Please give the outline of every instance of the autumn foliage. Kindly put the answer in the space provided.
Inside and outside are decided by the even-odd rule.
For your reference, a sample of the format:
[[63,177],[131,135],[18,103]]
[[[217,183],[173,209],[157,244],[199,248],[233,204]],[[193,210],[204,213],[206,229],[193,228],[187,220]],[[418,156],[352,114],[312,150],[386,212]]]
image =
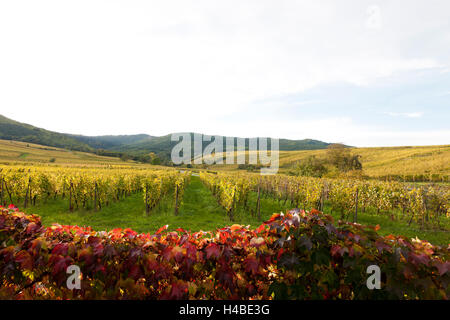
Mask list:
[[[347,223],[334,223],[331,217],[317,211],[276,214],[255,230],[238,224],[211,232],[190,232],[180,229],[170,232],[164,226],[154,234],[139,234],[130,229],[117,229],[107,232],[98,232],[89,228],[55,225],[43,228],[39,217],[18,212],[17,208],[0,209],[0,299],[418,299],[447,299],[450,295],[450,247],[440,248],[423,241],[393,236],[382,237],[377,234],[376,228]],[[378,264],[382,272],[382,290],[369,290],[366,285],[368,265]],[[68,265],[78,265],[82,271],[81,289],[69,290],[66,285]]]

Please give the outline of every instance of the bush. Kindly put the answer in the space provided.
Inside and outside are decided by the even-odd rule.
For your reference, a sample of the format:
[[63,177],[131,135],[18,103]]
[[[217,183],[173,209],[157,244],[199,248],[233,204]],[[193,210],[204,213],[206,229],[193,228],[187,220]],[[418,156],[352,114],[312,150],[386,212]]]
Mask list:
[[[277,214],[254,230],[238,225],[219,229],[214,232],[188,232],[182,229],[170,232],[164,226],[154,234],[139,234],[129,229],[117,229],[107,232],[96,232],[90,228],[55,225],[47,228],[42,226],[39,217],[18,212],[15,207],[0,210],[0,299],[232,299],[445,299],[449,297],[450,269],[449,248],[436,247],[424,241],[413,241],[396,236],[380,237],[375,228],[346,223],[335,226],[331,217],[314,210],[309,213],[291,211],[287,215]],[[366,267],[373,264],[379,265],[383,273],[382,290],[368,290],[365,284],[367,278]],[[81,289],[66,289],[67,267],[74,264],[80,267],[82,274]]]
[[325,175],[328,171],[326,167],[325,166],[324,161],[318,159],[314,156],[309,156],[307,159],[297,162],[294,169],[292,173],[295,175],[300,176],[321,177]]
[[327,161],[342,172],[346,172],[352,170],[362,170],[362,165],[359,160],[360,156],[351,154],[350,149],[342,144],[332,144],[328,146],[327,153]]

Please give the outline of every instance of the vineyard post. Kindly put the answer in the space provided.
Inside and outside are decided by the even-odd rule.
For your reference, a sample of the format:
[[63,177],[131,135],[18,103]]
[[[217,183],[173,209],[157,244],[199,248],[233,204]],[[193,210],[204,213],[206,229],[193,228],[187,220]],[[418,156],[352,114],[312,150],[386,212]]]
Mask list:
[[94,197],[94,210],[97,211],[97,207],[98,197],[97,192],[98,194],[98,189],[97,182],[95,182]]
[[231,221],[235,220],[234,219],[233,214],[234,216],[235,201],[236,189],[236,185],[234,188],[232,204],[230,209],[229,212],[229,216]]
[[73,183],[71,180],[69,190],[69,210],[72,212],[73,211],[72,196]]
[[12,196],[10,192],[6,181],[4,181],[4,185],[8,194],[10,201],[11,204],[13,204]]
[[356,223],[357,222],[358,206],[358,188],[356,189],[355,200],[355,206],[354,221],[352,222]]
[[4,190],[3,181],[3,177],[1,177],[0,184],[1,191],[0,192],[0,205],[3,205],[4,204],[3,200]]
[[145,188],[145,198],[146,212],[147,217],[149,214],[148,196],[148,183],[146,183]]
[[323,186],[321,191],[320,202],[320,209],[319,211],[323,212],[324,201],[325,191],[325,186]]
[[421,187],[420,191],[420,195],[422,199],[422,203],[421,214],[422,218],[421,225],[421,229],[425,228],[424,227],[425,221],[425,218],[428,222],[428,211],[426,201],[426,196],[424,196],[424,191]]
[[283,205],[285,205],[287,201],[288,197],[288,184],[289,183],[285,182],[284,201]]
[[178,184],[176,184],[175,195],[175,215],[178,215]]
[[258,183],[257,199],[257,206],[256,208],[258,219],[261,219],[260,208],[260,186]]
[[24,204],[24,208],[26,208],[28,203],[28,199],[30,191],[31,177],[29,177],[28,185],[27,188],[25,196]]

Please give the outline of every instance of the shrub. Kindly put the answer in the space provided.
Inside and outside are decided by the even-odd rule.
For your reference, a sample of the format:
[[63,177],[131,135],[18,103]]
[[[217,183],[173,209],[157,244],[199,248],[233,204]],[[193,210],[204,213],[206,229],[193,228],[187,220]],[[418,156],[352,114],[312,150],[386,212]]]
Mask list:
[[[449,297],[450,269],[449,248],[440,248],[421,240],[412,241],[403,237],[377,235],[376,228],[347,223],[334,225],[332,218],[317,211],[276,214],[255,230],[238,225],[219,229],[214,232],[188,232],[182,229],[168,232],[164,226],[154,234],[139,234],[129,229],[115,229],[108,232],[97,232],[89,228],[55,225],[47,228],[42,226],[39,217],[18,212],[15,207],[0,210],[0,298],[29,299],[276,299],[445,299]],[[367,277],[366,268],[370,263],[379,265],[383,273],[382,290],[368,290],[365,283]],[[80,267],[82,274],[81,289],[66,289],[67,267],[74,264]]]

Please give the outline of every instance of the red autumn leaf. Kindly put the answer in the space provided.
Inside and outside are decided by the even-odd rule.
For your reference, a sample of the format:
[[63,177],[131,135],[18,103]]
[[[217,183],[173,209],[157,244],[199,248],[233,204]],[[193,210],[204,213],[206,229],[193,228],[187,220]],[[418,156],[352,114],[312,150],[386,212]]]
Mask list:
[[334,256],[340,255],[340,251],[341,247],[338,245],[333,245],[331,248],[331,255]]
[[234,288],[235,286],[234,282],[236,278],[234,273],[232,269],[228,266],[224,265],[221,268],[217,269],[216,275],[218,280],[227,288]]
[[104,247],[102,243],[98,243],[93,246],[93,254],[97,256],[102,256],[103,254]]
[[169,225],[164,225],[163,227],[159,228],[156,232],[156,234],[159,234],[165,230],[167,230],[168,226]]
[[280,218],[281,214],[280,213],[276,213],[274,214],[273,214],[269,220],[267,222],[269,223],[274,221]]
[[94,258],[92,253],[92,249],[90,246],[89,248],[85,248],[79,251],[79,252],[78,256],[79,260],[84,262],[86,266],[92,265],[94,261]]
[[139,279],[141,276],[141,271],[139,265],[135,264],[132,266],[131,266],[129,274],[129,277],[133,278],[135,280]]
[[67,268],[71,263],[72,259],[69,257],[65,257],[57,255],[52,255],[49,260],[49,263],[53,266],[52,271],[52,275],[54,276],[60,273],[65,273]]
[[171,253],[175,260],[175,261],[180,262],[185,255],[186,251],[186,250],[179,246],[175,246],[172,250],[172,252]]
[[106,274],[106,269],[104,265],[102,264],[98,264],[95,269],[94,271],[97,272],[103,272],[101,273]]
[[281,256],[282,256],[285,251],[282,247],[281,249],[278,250],[277,260],[279,260]]
[[259,263],[257,259],[256,260],[254,256],[249,256],[244,260],[245,270],[246,272],[250,272],[253,274],[254,274],[258,273],[259,267]]
[[31,270],[33,267],[33,259],[31,255],[26,251],[24,250],[20,250],[15,256],[15,261],[20,264],[21,268],[24,269]]
[[182,282],[183,281],[179,281],[177,282],[172,284],[170,292],[169,299],[174,299],[178,300],[183,299],[188,291],[188,286],[187,284]]
[[219,246],[214,243],[212,243],[208,245],[205,250],[207,258],[208,259],[212,257],[217,258],[220,256],[220,250]]
[[89,236],[87,243],[92,246],[95,246],[102,242],[102,239],[98,237],[94,236]]
[[105,256],[105,257],[109,258],[115,256],[117,253],[115,249],[112,245],[109,244],[105,246],[103,252]]
[[68,249],[68,244],[66,243],[59,243],[61,244],[57,244],[53,249],[51,253],[53,255],[60,255],[64,256],[67,255]]
[[383,251],[384,250],[390,251],[391,250],[391,246],[390,246],[384,242],[380,240],[377,240],[375,243],[375,246],[381,254]]
[[31,234],[37,232],[40,228],[40,226],[33,222],[29,223],[26,229],[26,233],[29,234]]
[[129,228],[127,228],[123,230],[124,236],[130,239],[134,239],[138,233],[133,230]]
[[227,239],[231,237],[231,233],[227,230],[219,230],[217,233],[216,238],[218,235],[220,243],[226,243]]
[[264,231],[266,227],[266,226],[265,224],[261,224],[255,231],[256,233],[260,233]]
[[233,224],[230,228],[231,231],[234,232],[238,230],[242,229],[242,226],[238,224]]
[[412,279],[415,273],[415,270],[413,270],[411,265],[407,265],[403,270],[403,274],[406,279]]
[[197,257],[197,253],[198,251],[196,246],[190,243],[186,243],[185,242],[184,247],[186,250],[186,256],[191,259],[195,260]]
[[30,247],[28,250],[28,252],[34,256],[40,255],[39,254],[39,253],[42,247],[46,248],[47,246],[47,244],[44,238],[40,237],[35,239],[30,242]]
[[441,276],[450,271],[450,263],[449,261],[443,262],[437,262],[437,261],[432,264],[438,269],[439,273],[440,277]]
[[411,262],[416,265],[421,264],[428,264],[428,263],[430,259],[427,255],[423,254],[416,254],[412,252],[411,251],[408,257]]
[[165,260],[170,261],[172,257],[172,247],[168,246],[162,251],[162,256]]

